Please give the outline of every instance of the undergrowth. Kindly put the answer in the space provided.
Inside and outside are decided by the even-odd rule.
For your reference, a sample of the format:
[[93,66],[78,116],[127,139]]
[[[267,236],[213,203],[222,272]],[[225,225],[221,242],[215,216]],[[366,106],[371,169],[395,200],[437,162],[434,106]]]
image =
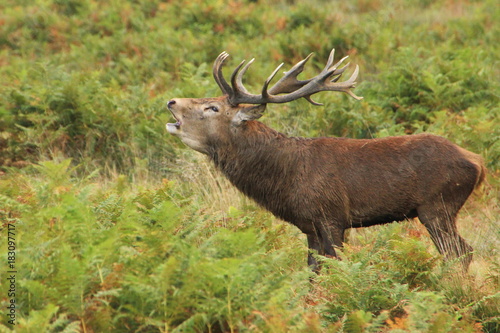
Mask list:
[[[415,222],[396,224],[351,234],[339,260],[322,258],[323,267],[320,275],[314,275],[305,264],[307,251],[304,239],[296,229],[279,221],[245,201],[224,211],[209,210],[206,204],[207,198],[193,190],[188,191],[183,183],[165,179],[158,185],[136,184],[121,176],[104,184],[95,177],[75,177],[78,167],[70,167],[70,159],[59,162],[50,161],[18,171],[12,170],[0,180],[3,232],[7,223],[15,223],[17,247],[17,332],[72,332],[185,332],[254,331],[291,332],[333,331],[340,332],[467,332],[494,332],[498,326],[500,302],[499,286],[500,272],[497,260],[498,238],[481,239],[495,249],[478,248],[469,277],[457,270],[454,262],[445,263],[432,247],[425,231]],[[2,300],[2,331],[9,332],[6,314],[7,298]],[[207,179],[221,176],[209,174],[213,169],[204,172]]]

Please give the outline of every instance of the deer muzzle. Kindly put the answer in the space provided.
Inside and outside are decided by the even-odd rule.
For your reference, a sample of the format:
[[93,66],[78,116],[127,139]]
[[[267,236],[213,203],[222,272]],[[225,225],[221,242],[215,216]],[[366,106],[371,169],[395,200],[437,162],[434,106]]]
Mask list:
[[176,115],[174,112],[173,108],[176,103],[176,101],[174,100],[170,100],[167,104],[167,106],[172,115],[176,121],[176,123],[167,123],[166,127],[168,132],[171,134],[177,134],[180,129],[181,125],[181,121]]

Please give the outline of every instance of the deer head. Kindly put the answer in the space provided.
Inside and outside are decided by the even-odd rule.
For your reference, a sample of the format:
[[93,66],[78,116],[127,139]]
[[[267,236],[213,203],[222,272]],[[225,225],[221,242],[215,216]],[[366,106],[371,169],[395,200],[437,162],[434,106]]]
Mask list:
[[314,105],[321,105],[310,98],[313,94],[323,91],[337,91],[344,92],[357,99],[362,99],[352,92],[359,70],[358,65],[349,79],[343,82],[338,82],[348,65],[340,66],[347,57],[343,58],[333,65],[334,51],[332,49],[325,68],[316,76],[307,80],[300,80],[296,77],[302,72],[307,61],[311,58],[311,54],[291,68],[276,84],[269,88],[269,84],[283,65],[283,63],[277,67],[264,83],[261,94],[257,95],[249,93],[242,83],[243,76],[253,62],[254,58],[245,65],[245,61],[241,62],[231,74],[230,84],[226,81],[222,73],[222,66],[229,55],[225,52],[221,53],[214,62],[213,71],[214,78],[224,95],[216,98],[180,99],[173,99],[168,102],[168,107],[177,122],[167,124],[168,132],[179,137],[184,143],[193,149],[208,155],[210,147],[227,143],[231,136],[249,121],[257,119],[261,117],[268,103],[286,103],[297,99],[304,98]]

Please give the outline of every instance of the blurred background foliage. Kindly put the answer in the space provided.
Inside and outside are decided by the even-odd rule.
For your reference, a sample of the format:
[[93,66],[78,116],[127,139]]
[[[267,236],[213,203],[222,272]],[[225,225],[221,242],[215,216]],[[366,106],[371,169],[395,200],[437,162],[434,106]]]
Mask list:
[[0,17],[0,167],[20,165],[56,156],[71,157],[75,163],[85,163],[88,172],[100,167],[103,172],[131,173],[139,160],[148,160],[149,167],[159,171],[175,159],[178,141],[164,134],[164,125],[170,118],[164,104],[172,97],[199,97],[220,95],[211,77],[211,63],[223,49],[231,53],[232,67],[242,59],[257,58],[246,78],[247,84],[257,90],[276,65],[283,61],[289,66],[312,52],[316,54],[303,76],[314,75],[323,65],[331,48],[336,48],[338,58],[349,54],[352,62],[361,66],[361,73],[356,94],[366,97],[361,103],[336,94],[320,94],[318,98],[327,107],[314,107],[302,102],[269,106],[267,122],[288,134],[310,136],[334,135],[360,138],[429,131],[445,136],[484,155],[490,168],[499,169],[499,46],[498,6],[492,1],[349,1],[268,2],[212,1],[8,1],[3,1]]
[[[500,234],[498,176],[500,165],[500,108],[499,104],[500,8],[495,0],[406,0],[300,1],[288,0],[254,1],[194,0],[190,1],[4,0],[0,4],[0,219],[4,235],[7,223],[15,224],[18,245],[17,322],[15,329],[6,322],[7,297],[0,290],[0,332],[500,332]],[[418,221],[353,231],[339,261],[324,259],[323,275],[313,277],[305,264],[306,244],[298,229],[278,221],[238,193],[202,158],[165,132],[165,123],[172,121],[165,102],[174,97],[212,97],[221,94],[210,73],[213,60],[224,50],[231,55],[226,75],[243,59],[257,58],[245,77],[245,85],[257,92],[276,65],[285,61],[285,70],[312,52],[316,53],[302,76],[312,76],[322,69],[332,47],[338,59],[348,54],[352,63],[361,66],[356,94],[365,98],[358,102],[345,95],[322,93],[315,98],[325,106],[316,108],[305,101],[269,106],[262,121],[287,135],[369,138],[431,131],[483,156],[490,171],[484,193],[474,197],[460,216],[461,232],[477,251],[469,275],[454,271],[454,262],[444,264]]]

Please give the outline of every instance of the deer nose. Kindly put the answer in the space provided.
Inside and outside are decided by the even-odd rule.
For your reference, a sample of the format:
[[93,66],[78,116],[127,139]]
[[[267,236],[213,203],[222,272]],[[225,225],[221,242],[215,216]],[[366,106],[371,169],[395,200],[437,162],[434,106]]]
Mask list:
[[171,100],[167,103],[167,107],[170,108],[177,103],[176,102],[175,100]]

